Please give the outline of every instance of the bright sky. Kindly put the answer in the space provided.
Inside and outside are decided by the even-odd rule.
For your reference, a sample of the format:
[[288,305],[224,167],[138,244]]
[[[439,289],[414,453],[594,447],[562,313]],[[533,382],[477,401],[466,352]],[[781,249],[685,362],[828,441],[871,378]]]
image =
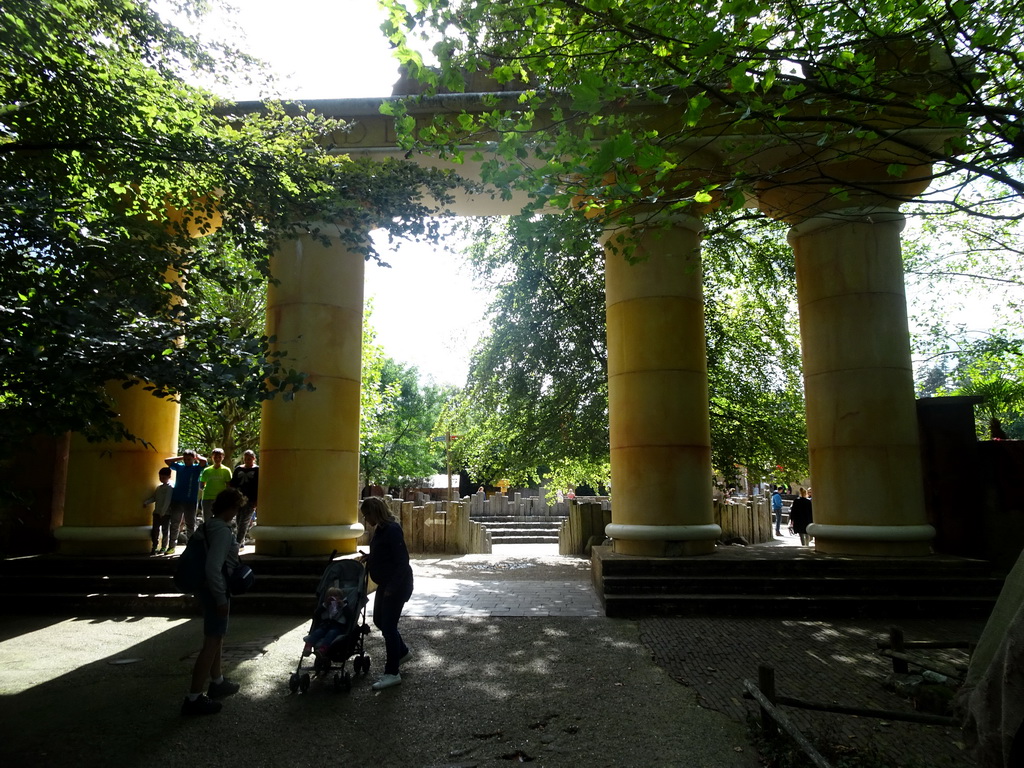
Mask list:
[[[281,97],[307,99],[389,96],[399,68],[390,56],[387,40],[379,28],[383,17],[374,0],[233,0],[239,12],[231,18],[245,32],[244,50],[270,63],[282,79],[278,86]],[[488,299],[485,293],[474,289],[468,270],[457,255],[421,245],[403,245],[384,254],[390,270],[368,262],[366,276],[366,297],[375,299],[371,322],[377,333],[377,342],[397,361],[418,367],[422,383],[428,376],[440,384],[464,385],[468,368],[469,354],[485,326],[481,319]],[[253,88],[241,87],[227,96],[240,100],[258,99],[262,95]],[[376,240],[380,249],[386,249],[386,237]]]

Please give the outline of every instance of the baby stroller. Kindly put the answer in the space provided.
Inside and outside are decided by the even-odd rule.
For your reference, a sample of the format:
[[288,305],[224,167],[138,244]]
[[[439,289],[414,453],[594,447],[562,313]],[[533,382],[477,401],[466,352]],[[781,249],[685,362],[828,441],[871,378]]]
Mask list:
[[[364,636],[370,632],[365,615],[368,586],[367,570],[359,559],[333,559],[333,554],[317,588],[317,601],[309,630],[311,634],[324,621],[328,620],[325,607],[328,599],[328,591],[340,590],[344,595],[345,603],[334,620],[342,624],[341,631],[325,649],[317,649],[313,658],[312,672],[314,678],[325,678],[334,670],[333,684],[335,691],[350,691],[352,676],[346,668],[346,660],[353,657],[353,673],[366,673],[370,667],[370,658],[364,653]],[[312,677],[308,671],[303,672],[303,662],[307,655],[303,653],[294,672],[290,675],[289,686],[291,692],[307,692]]]

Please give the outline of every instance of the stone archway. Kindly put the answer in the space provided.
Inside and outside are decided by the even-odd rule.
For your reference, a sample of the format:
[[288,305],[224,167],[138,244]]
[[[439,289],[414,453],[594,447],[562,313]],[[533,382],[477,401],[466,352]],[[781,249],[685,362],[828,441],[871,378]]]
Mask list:
[[[899,245],[900,216],[892,192],[884,146],[856,150],[880,155],[873,163],[849,164],[844,154],[808,158],[802,147],[793,151],[794,174],[778,176],[758,191],[758,206],[794,224],[790,237],[797,257],[807,380],[809,438],[815,482],[818,549],[835,554],[909,555],[926,553],[933,533],[924,516]],[[608,335],[613,489],[622,493],[608,530],[619,555],[683,556],[711,553],[720,532],[712,520],[709,480],[711,473],[699,249],[702,222],[688,217],[668,223],[650,220],[633,225],[632,237],[648,256],[639,268],[610,255],[607,269]],[[361,529],[357,519],[359,386],[363,259],[337,240],[326,246],[317,241],[311,233],[286,247],[272,261],[278,284],[268,304],[267,332],[285,341],[298,366],[314,376],[318,389],[289,401],[269,401],[263,411],[260,518],[256,552],[295,555],[353,551]],[[381,98],[306,102],[305,107],[358,124],[358,129],[338,137],[341,153],[380,159],[402,156],[390,118],[380,115]],[[455,213],[473,215],[517,214],[523,208],[523,196],[463,195],[452,208]],[[479,93],[424,97],[412,110],[414,117],[493,107]],[[857,490],[865,481],[885,485],[892,481],[894,464],[904,481],[897,503],[864,505]],[[844,172],[864,195],[839,207],[828,189]],[[639,340],[652,333],[671,340],[670,354],[644,355]],[[904,199],[927,186],[927,169],[910,165]],[[850,328],[879,329],[844,344]],[[456,168],[465,177],[479,172],[471,162]],[[786,146],[765,151],[776,165]],[[515,104],[516,93],[501,93],[497,100]],[[139,552],[149,544],[139,526]],[[94,542],[96,552],[106,548],[101,535]],[[714,162],[728,165],[724,148]],[[241,110],[262,108],[255,103],[238,105]],[[744,163],[760,162],[748,152]],[[647,239],[656,226],[662,236]]]

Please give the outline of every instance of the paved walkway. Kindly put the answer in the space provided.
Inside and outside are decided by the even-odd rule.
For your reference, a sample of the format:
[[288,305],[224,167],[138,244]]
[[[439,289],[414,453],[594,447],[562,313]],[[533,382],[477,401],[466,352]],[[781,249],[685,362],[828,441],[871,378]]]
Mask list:
[[[566,560],[559,557],[557,544],[542,545],[497,545],[490,556],[468,556],[460,558],[463,570],[475,571],[479,576],[457,578],[436,575],[430,564],[444,561],[424,556],[414,559],[416,587],[412,600],[407,604],[404,615],[426,617],[459,616],[556,617],[592,617],[605,616],[600,602],[590,580],[589,568],[577,568],[572,581],[561,578],[529,579],[532,571],[564,568]],[[784,534],[782,538],[758,547],[765,548],[799,548],[799,537]]]
[[591,583],[557,581],[528,581],[474,580],[419,578],[416,582],[416,593],[407,604],[403,615],[413,617],[470,616],[477,617],[597,617],[605,615]]

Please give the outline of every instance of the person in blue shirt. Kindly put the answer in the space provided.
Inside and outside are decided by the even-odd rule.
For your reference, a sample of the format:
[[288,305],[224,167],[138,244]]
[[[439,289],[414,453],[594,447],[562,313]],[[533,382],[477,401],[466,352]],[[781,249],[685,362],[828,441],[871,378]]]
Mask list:
[[775,520],[775,532],[777,536],[781,536],[781,524],[783,508],[783,502],[781,494],[781,487],[776,487],[772,494],[771,501],[772,508]]
[[170,542],[166,554],[170,555],[175,553],[175,548],[183,519],[187,530],[187,538],[191,538],[195,530],[200,487],[200,476],[209,461],[189,448],[179,456],[165,458],[165,463],[176,475],[171,498],[170,512],[171,516],[170,531]]

